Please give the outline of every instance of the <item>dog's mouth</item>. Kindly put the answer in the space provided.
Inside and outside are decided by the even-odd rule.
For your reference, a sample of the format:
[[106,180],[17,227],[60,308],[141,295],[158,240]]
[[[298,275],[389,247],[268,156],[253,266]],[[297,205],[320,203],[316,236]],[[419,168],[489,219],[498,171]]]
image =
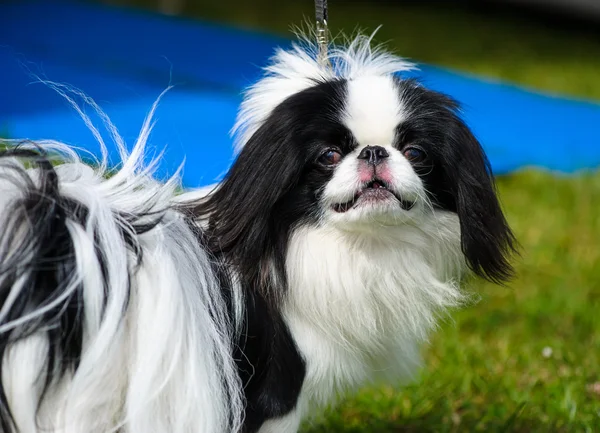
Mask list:
[[415,202],[404,199],[390,189],[387,183],[379,179],[375,179],[365,185],[362,189],[358,191],[352,199],[346,202],[341,203],[337,203],[332,206],[333,210],[338,213],[344,213],[355,207],[360,200],[361,202],[366,201],[373,203],[395,199],[403,210],[408,211],[414,207]]

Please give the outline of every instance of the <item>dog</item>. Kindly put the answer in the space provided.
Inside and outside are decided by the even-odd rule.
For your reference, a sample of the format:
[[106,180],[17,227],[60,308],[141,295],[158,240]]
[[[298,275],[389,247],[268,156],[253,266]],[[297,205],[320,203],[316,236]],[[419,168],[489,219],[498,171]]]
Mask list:
[[[329,66],[317,61],[316,46],[299,42],[275,52],[262,78],[246,91],[234,129],[236,157],[224,179],[212,188],[180,193],[177,174],[163,183],[152,176],[158,160],[144,165],[143,154],[152,126],[155,103],[131,152],[108,118],[103,117],[122,158],[118,169],[110,169],[106,155],[95,165],[86,164],[71,147],[54,141],[9,141],[0,158],[0,427],[4,433],[60,432],[187,433],[296,433],[306,416],[369,383],[409,379],[420,366],[419,350],[442,316],[468,299],[461,285],[471,274],[502,284],[514,274],[510,259],[516,242],[499,203],[490,166],[480,143],[462,119],[458,102],[401,75],[414,65],[373,44],[370,37],[359,36],[328,51]],[[54,87],[74,105],[105,150],[102,136],[64,86]]]

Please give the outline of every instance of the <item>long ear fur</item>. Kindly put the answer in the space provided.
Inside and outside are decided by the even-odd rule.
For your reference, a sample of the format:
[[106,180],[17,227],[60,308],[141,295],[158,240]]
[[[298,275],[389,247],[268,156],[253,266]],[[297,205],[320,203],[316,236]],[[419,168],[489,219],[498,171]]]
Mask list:
[[457,212],[460,220],[462,250],[471,269],[478,275],[496,283],[501,283],[510,279],[514,274],[514,270],[509,261],[510,256],[516,251],[516,240],[506,220],[499,203],[490,164],[479,142],[461,119],[455,115],[455,123],[448,138],[449,144],[454,151],[452,161],[447,161],[452,165],[446,175],[453,177],[450,184],[455,186],[454,194],[456,199]]
[[[274,272],[277,277],[285,278],[284,263],[285,246],[287,234],[282,231],[286,230],[273,217],[274,213],[273,209],[281,198],[293,188],[301,174],[302,162],[296,146],[291,145],[293,125],[293,119],[278,115],[277,120],[272,116],[250,138],[225,178],[216,190],[204,200],[195,203],[192,212],[196,218],[204,219],[211,218],[208,229],[209,245],[215,254],[222,254],[238,268],[244,281],[254,284],[258,282],[263,290],[268,290],[273,281],[268,281],[267,276]],[[277,269],[269,269],[265,266],[273,266]]]

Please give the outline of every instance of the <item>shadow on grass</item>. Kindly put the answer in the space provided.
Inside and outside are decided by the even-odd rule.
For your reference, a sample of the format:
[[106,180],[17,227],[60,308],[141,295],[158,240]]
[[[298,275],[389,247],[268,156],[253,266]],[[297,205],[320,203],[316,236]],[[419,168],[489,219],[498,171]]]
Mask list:
[[541,423],[535,416],[529,417],[526,410],[526,404],[522,403],[516,411],[506,419],[486,420],[468,419],[464,421],[458,413],[450,415],[443,412],[438,413],[434,412],[419,418],[386,420],[378,419],[350,419],[345,421],[342,417],[338,418],[329,414],[327,422],[317,421],[306,425],[300,433],[445,433],[468,432],[507,433],[565,433],[574,431],[564,425]]

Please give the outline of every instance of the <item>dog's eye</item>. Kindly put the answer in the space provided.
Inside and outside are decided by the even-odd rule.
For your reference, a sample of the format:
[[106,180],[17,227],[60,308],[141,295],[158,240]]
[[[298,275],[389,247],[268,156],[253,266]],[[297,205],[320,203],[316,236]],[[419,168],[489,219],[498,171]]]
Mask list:
[[318,162],[323,165],[330,166],[335,165],[340,162],[340,161],[342,157],[341,153],[334,149],[329,149],[326,151],[319,157]]
[[408,147],[403,150],[403,154],[406,158],[408,160],[411,162],[419,162],[423,161],[426,157],[426,153],[421,149],[417,147],[409,146],[411,147]]

